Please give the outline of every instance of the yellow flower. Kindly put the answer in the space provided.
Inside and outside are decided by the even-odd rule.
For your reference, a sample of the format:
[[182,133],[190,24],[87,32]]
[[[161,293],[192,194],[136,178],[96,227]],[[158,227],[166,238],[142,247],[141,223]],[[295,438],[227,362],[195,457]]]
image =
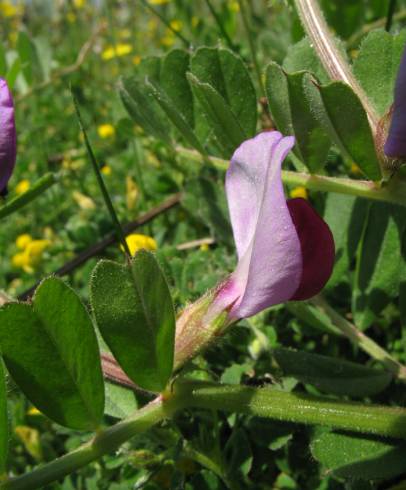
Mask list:
[[175,31],[177,32],[181,31],[182,27],[182,22],[179,20],[173,19],[170,23],[171,28]]
[[173,46],[175,42],[175,38],[172,32],[170,30],[166,35],[162,37],[160,41],[163,46],[167,47],[171,47]]
[[78,204],[81,209],[86,210],[92,210],[96,208],[95,202],[89,197],[83,194],[78,191],[73,191],[72,196],[76,203]]
[[76,22],[77,17],[76,17],[75,13],[71,12],[69,12],[66,14],[66,18],[68,22],[72,24]]
[[27,415],[32,416],[37,416],[42,415],[42,412],[35,407],[28,408]]
[[102,59],[107,60],[109,60],[115,57],[119,57],[127,55],[127,54],[131,53],[132,49],[132,45],[127,43],[119,43],[114,47],[115,46],[110,46],[105,49],[102,53]]
[[172,0],[149,0],[149,3],[153,5],[163,5],[168,3]]
[[302,186],[297,186],[299,187],[296,187],[290,191],[290,197],[293,198],[301,198],[308,199],[308,194],[306,188]]
[[137,55],[135,55],[132,60],[133,64],[137,66],[138,65],[140,64],[142,59],[141,56]]
[[13,266],[17,268],[22,268],[29,267],[29,259],[26,255],[25,253],[17,253],[12,257],[11,261]]
[[73,0],[73,5],[78,9],[80,9],[84,7],[86,2],[86,0]]
[[351,164],[351,168],[350,170],[351,174],[355,175],[356,176],[362,176],[363,174],[362,170],[360,168],[357,164],[353,163]]
[[126,179],[126,203],[128,210],[132,210],[135,209],[139,194],[138,187],[134,180],[133,180],[131,176],[127,176]]
[[32,241],[32,239],[31,235],[26,233],[27,234],[22,234],[18,236],[15,243],[16,243],[17,248],[21,249],[19,250],[24,250],[28,244]]
[[24,251],[16,254],[12,258],[12,264],[14,267],[21,268],[28,273],[33,273],[35,268],[39,263],[41,261],[43,252],[51,243],[49,240],[43,239],[37,240],[32,240],[26,244]]
[[233,12],[238,13],[240,10],[239,3],[236,1],[233,0],[228,2],[229,9]]
[[209,245],[207,243],[203,243],[205,244],[200,245],[200,250],[205,252],[209,250]]
[[106,176],[107,176],[111,175],[112,171],[111,167],[108,165],[104,165],[103,167],[102,165],[101,172]]
[[136,252],[142,249],[149,250],[153,251],[157,249],[157,244],[155,240],[151,237],[145,235],[139,234],[131,234],[126,237],[126,241],[130,251],[131,255],[134,256]]
[[97,129],[99,136],[103,139],[109,138],[114,136],[115,134],[115,127],[110,124],[101,124],[103,125],[99,125]]
[[36,460],[39,461],[43,459],[43,456],[39,431],[35,429],[28,426],[17,425],[14,430],[16,434],[23,444],[28,453]]
[[20,195],[21,194],[22,194],[29,190],[30,186],[30,181],[26,179],[23,179],[17,184],[15,188],[15,192]]
[[0,13],[5,17],[9,17],[9,18],[18,16],[22,14],[23,12],[23,6],[21,5],[17,5],[13,4],[10,0],[7,0],[0,2]]

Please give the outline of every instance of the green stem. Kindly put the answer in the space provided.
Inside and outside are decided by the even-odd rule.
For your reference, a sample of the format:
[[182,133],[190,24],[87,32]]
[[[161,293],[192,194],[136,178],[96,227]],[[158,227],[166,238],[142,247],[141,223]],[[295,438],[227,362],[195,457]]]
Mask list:
[[243,413],[249,415],[297,423],[320,425],[358,432],[405,439],[406,435],[406,410],[402,408],[371,405],[347,401],[339,401],[325,397],[321,397],[302,393],[290,393],[268,388],[256,388],[244,386],[219,385],[201,384],[194,382],[190,387],[188,406],[199,408],[214,409],[229,412]]
[[12,478],[5,482],[0,484],[0,489],[5,490],[27,490],[39,488],[61,478],[98,459],[103,455],[113,452],[122,444],[135,435],[145,431],[161,420],[172,415],[172,403],[165,403],[159,398],[137,411],[133,416],[103,431],[100,431],[92,440],[73,451],[24,475],[18,477]]
[[[297,186],[303,186],[310,190],[328,192],[332,192],[349,195],[406,206],[406,183],[398,180],[392,179],[386,186],[378,187],[373,181],[357,180],[346,178],[341,178],[324,176],[290,171],[282,171],[282,180],[286,185]],[[176,150],[180,156],[184,157],[196,162],[203,163],[203,157],[196,151],[177,146]],[[220,158],[214,157],[208,157],[207,160],[214,166],[220,170],[224,171],[229,167],[229,162]]]
[[245,5],[244,0],[238,0],[238,2],[243,22],[245,30],[247,34],[251,56],[254,66],[260,90],[261,90],[261,94],[264,98],[266,95],[265,89],[261,74],[261,71],[256,53],[256,49],[254,39]]
[[160,14],[158,10],[157,10],[145,0],[140,0],[144,7],[150,11],[152,13],[177,37],[182,41],[187,49],[191,46],[191,44],[178,30],[174,29],[168,21]]
[[353,90],[357,95],[363,105],[368,117],[372,131],[375,135],[379,119],[376,112],[365,93],[352,73],[351,69],[339,50],[326,22],[319,6],[317,0],[294,0],[295,5],[303,26],[319,57],[326,71],[333,80],[340,80],[350,85]]
[[357,432],[401,439],[406,439],[406,409],[363,404],[349,401],[339,401],[329,398],[300,393],[291,393],[280,391],[275,389],[225,385],[190,381],[179,381],[174,384],[174,392],[166,394],[165,398],[160,396],[128,418],[107,429],[100,431],[94,438],[77,449],[24,475],[12,478],[0,483],[0,490],[29,490],[38,488],[60,479],[106,454],[113,452],[122,444],[137,434],[145,431],[163,419],[171,418],[177,410],[185,408],[199,408],[232,412],[296,423],[320,425]]
[[355,325],[350,322],[338,313],[319,295],[310,300],[311,303],[323,311],[330,319],[335,326],[355,345],[361,349],[374,359],[382,363],[388,371],[392,373],[399,381],[406,383],[406,366],[403,365],[396,359],[369,337],[365,334],[357,329]]
[[13,198],[1,207],[0,205],[0,219],[4,218],[9,215],[20,209],[31,202],[47,190],[58,181],[58,176],[51,173],[47,173],[34,183],[32,187],[22,194]]
[[122,245],[125,252],[128,257],[131,257],[131,253],[127,244],[124,233],[115,211],[107,189],[105,184],[98,164],[87,136],[87,133],[84,127],[76,97],[72,90],[72,95],[77,116],[80,128],[82,132],[89,157],[100,188],[107,208],[111,217],[118,240]]
[[225,28],[223,24],[222,20],[214,8],[211,2],[211,0],[205,0],[206,3],[212,15],[215,20],[218,27],[227,44],[231,50],[235,51],[237,49],[236,48]]
[[385,30],[388,32],[389,32],[391,28],[395,10],[396,6],[396,0],[390,0],[388,8],[385,26]]

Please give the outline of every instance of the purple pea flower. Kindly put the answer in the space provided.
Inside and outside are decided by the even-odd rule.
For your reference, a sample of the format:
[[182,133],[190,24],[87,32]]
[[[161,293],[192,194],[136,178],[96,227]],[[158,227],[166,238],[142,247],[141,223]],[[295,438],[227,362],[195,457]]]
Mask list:
[[14,168],[16,157],[16,133],[14,115],[14,108],[12,96],[5,80],[0,77],[0,195],[6,193],[7,184],[12,174]]
[[299,198],[286,201],[281,178],[281,164],[294,144],[294,137],[284,137],[276,131],[262,133],[240,145],[233,155],[226,177],[226,192],[238,258],[237,268],[226,280],[213,291],[185,309],[177,323],[175,355],[175,363],[178,367],[191,358],[214,337],[222,333],[227,326],[239,319],[249,317],[271,306],[290,300],[304,300],[317,294],[324,286],[332,272],[335,254],[333,236],[328,226],[305,199]]
[[387,139],[384,146],[384,153],[389,157],[406,157],[406,48],[405,46],[397,77],[395,87],[393,111],[390,127]]

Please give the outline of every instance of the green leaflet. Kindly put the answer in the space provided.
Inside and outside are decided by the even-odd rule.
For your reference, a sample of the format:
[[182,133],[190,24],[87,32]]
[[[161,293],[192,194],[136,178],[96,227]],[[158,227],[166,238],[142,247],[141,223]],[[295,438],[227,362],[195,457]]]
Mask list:
[[296,140],[294,151],[311,172],[315,173],[324,166],[331,143],[323,128],[313,114],[304,90],[304,79],[311,77],[308,73],[303,71],[291,74],[284,72],[280,66],[275,63],[270,63],[267,68],[266,75],[266,89],[270,111],[278,129],[285,135],[294,135]]
[[174,348],[175,320],[174,310],[168,286],[161,270],[153,254],[141,249],[127,266],[106,260],[100,261],[93,272],[91,282],[91,303],[98,327],[104,340],[127,375],[139,386],[149,391],[163,391],[172,373]]
[[388,386],[392,379],[392,375],[386,371],[371,368],[358,364],[326,356],[306,352],[283,348],[278,348],[273,350],[273,354],[277,362],[285,375],[293,377],[304,383],[312,384],[324,392],[339,395],[346,395],[359,398],[376,394],[382,391]]
[[74,291],[58,278],[48,278],[36,290],[32,306],[25,303],[8,303],[0,309],[0,346],[5,363],[10,374],[30,401],[47,416],[61,424],[74,429],[91,430],[97,428],[103,415],[104,403],[104,387],[97,341],[90,316]]
[[314,458],[321,463],[328,473],[333,473],[336,477],[367,480],[384,479],[392,478],[406,471],[406,444],[371,436],[366,436],[335,432],[324,432],[313,438],[311,445],[311,451]]

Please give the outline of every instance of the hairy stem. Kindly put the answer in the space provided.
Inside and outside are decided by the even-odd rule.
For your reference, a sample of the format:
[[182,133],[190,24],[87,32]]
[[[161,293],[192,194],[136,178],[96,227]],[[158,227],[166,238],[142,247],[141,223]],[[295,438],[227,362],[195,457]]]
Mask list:
[[185,408],[198,408],[238,413],[296,423],[321,425],[334,428],[401,439],[406,439],[406,409],[363,404],[349,401],[339,401],[329,398],[300,393],[290,393],[268,388],[259,388],[180,380],[174,384],[173,391],[157,398],[130,417],[105,430],[101,430],[94,438],[77,449],[24,475],[12,478],[0,483],[0,490],[27,490],[40,488],[69,474],[111,452],[135,435],[145,431],[163,419],[171,418],[177,410]]
[[[329,192],[351,195],[369,199],[402,205],[406,207],[406,183],[393,179],[384,186],[378,188],[375,183],[371,181],[332,177],[289,171],[282,171],[282,179],[285,184],[295,186],[303,186],[310,190]],[[198,152],[182,147],[177,147],[176,149],[179,155],[193,161],[203,163],[203,158]],[[220,158],[214,157],[208,157],[209,162],[218,169],[224,171],[229,167],[229,162]]]
[[353,75],[350,67],[342,55],[336,44],[335,40],[330,31],[319,6],[317,0],[294,0],[295,5],[305,30],[324,67],[329,75],[333,80],[339,80],[349,84],[361,101],[367,114],[372,131],[375,135],[379,119],[377,114],[366,95]]

